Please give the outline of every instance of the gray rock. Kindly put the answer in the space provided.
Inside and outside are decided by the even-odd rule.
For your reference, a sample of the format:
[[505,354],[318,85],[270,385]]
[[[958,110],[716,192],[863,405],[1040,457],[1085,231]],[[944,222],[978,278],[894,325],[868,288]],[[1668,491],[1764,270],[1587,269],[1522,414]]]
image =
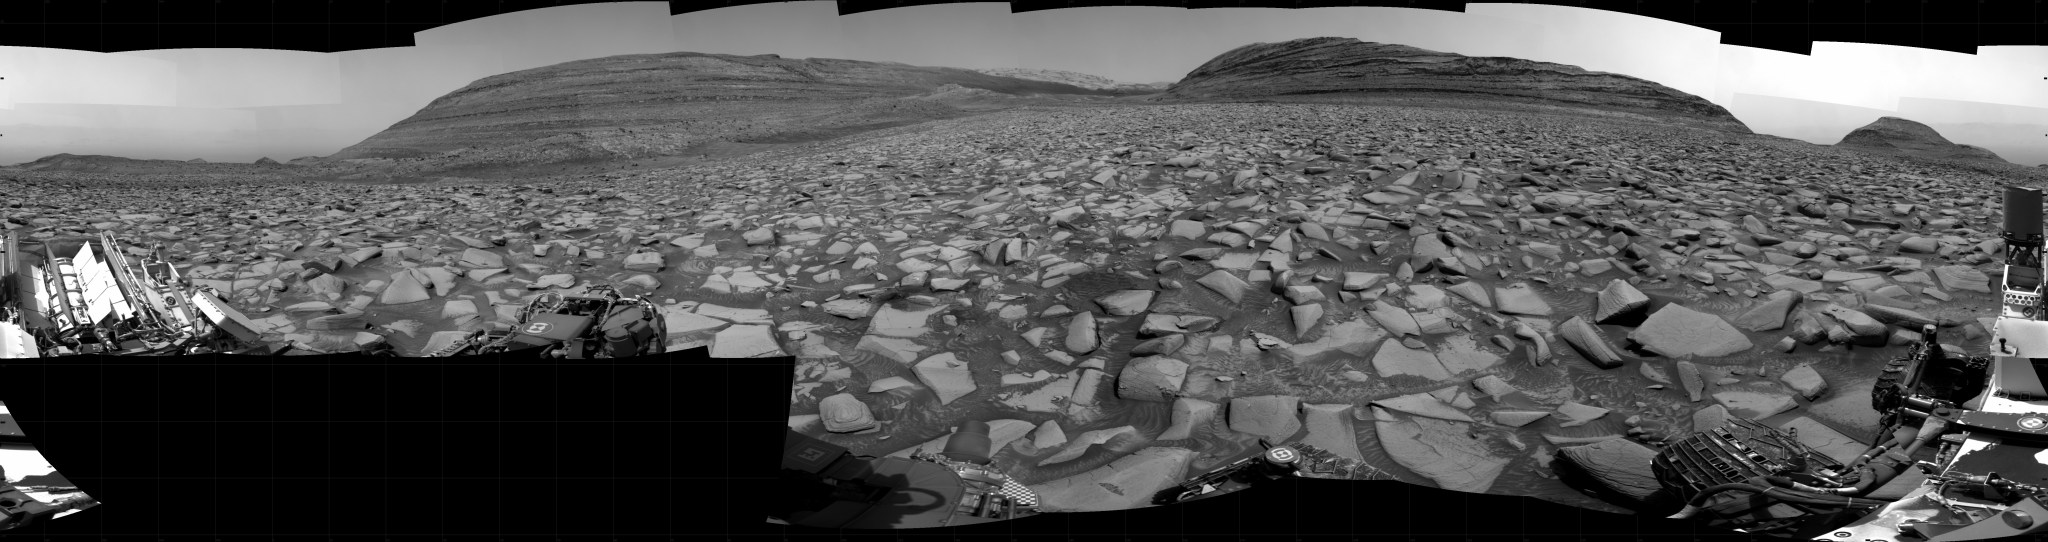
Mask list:
[[1469,424],[1428,418],[1403,419],[1385,409],[1374,407],[1373,411],[1378,439],[1390,457],[1407,469],[1430,479],[1443,489],[1481,494],[1488,491],[1511,460],[1495,457],[1486,442],[1469,436]]
[[1065,346],[1070,351],[1077,354],[1084,354],[1094,351],[1099,345],[1098,332],[1095,319],[1092,312],[1084,311],[1075,314],[1069,321],[1066,330]]
[[1575,316],[1560,325],[1557,332],[1588,361],[1603,369],[1613,369],[1622,365],[1623,359],[1611,346],[1602,330],[1585,321],[1582,316]]
[[1989,278],[1987,274],[1972,267],[1955,265],[1937,267],[1933,269],[1934,274],[1944,288],[1951,290],[1965,290],[1986,293],[1990,293]]
[[1381,377],[1390,377],[1396,375],[1412,375],[1435,381],[1447,380],[1452,376],[1434,354],[1427,350],[1411,348],[1396,340],[1383,340],[1371,362]]
[[1302,406],[1304,419],[1308,433],[1303,442],[1331,452],[1335,455],[1361,461],[1365,459],[1359,447],[1353,420],[1354,404],[1308,404]]
[[1662,490],[1662,484],[1658,482],[1651,466],[1658,451],[1625,439],[1612,439],[1590,444],[1559,448],[1557,457],[1562,464],[1579,469],[1602,487],[1622,496],[1640,502],[1647,501]]
[[925,385],[936,392],[942,405],[947,404],[978,389],[967,364],[959,360],[951,353],[940,353],[917,363],[913,368],[914,372]]
[[1159,402],[1168,402],[1177,398],[1187,376],[1188,364],[1183,361],[1166,357],[1152,356],[1134,359],[1126,365],[1119,375],[1117,386],[1117,396],[1126,399]]
[[878,423],[873,417],[870,408],[849,393],[839,393],[825,398],[819,402],[820,416],[826,431],[836,433],[854,433],[876,428]]
[[717,332],[713,340],[709,355],[714,358],[756,358],[788,356],[776,340],[772,326],[760,325],[735,325]]
[[1149,308],[1156,292],[1152,290],[1120,290],[1094,300],[1106,313],[1112,316],[1126,316],[1135,315],[1143,312]]
[[1797,408],[1797,404],[1791,392],[1775,382],[1758,381],[1726,386],[1711,394],[1712,398],[1732,414],[1750,420],[1759,420]]
[[1303,428],[1299,416],[1300,398],[1291,396],[1265,395],[1231,399],[1227,416],[1229,427],[1234,431],[1264,437],[1276,442],[1288,439]]
[[1598,301],[1593,323],[1600,324],[1608,324],[1634,317],[1646,309],[1650,301],[1648,297],[1632,285],[1620,279],[1614,279],[1609,282],[1598,295]]
[[1205,427],[1210,424],[1219,405],[1213,402],[1187,397],[1179,397],[1174,400],[1170,425],[1158,438],[1162,440],[1177,440],[1191,438],[1196,428]]
[[1754,331],[1767,331],[1783,328],[1792,309],[1798,305],[1803,297],[1795,290],[1780,290],[1771,293],[1764,302],[1746,311],[1731,323],[1739,328]]
[[1651,351],[1667,357],[1718,357],[1751,349],[1753,345],[1746,336],[1720,317],[1715,315],[1696,311],[1674,303],[1667,305],[1649,317],[1627,337]]
[[1225,269],[1218,269],[1196,280],[1197,282],[1223,296],[1234,303],[1241,303],[1245,293],[1251,286],[1243,280]]
[[1153,447],[1144,449],[1082,474],[1029,487],[1040,499],[1039,510],[1049,512],[1114,511],[1148,506],[1154,494],[1183,481],[1189,466],[1197,454],[1190,449]]
[[1803,397],[1810,401],[1817,399],[1827,391],[1827,381],[1809,364],[1802,364],[1780,376],[1780,381],[1795,390]]
[[1552,309],[1543,299],[1539,293],[1525,283],[1518,283],[1511,287],[1496,288],[1494,299],[1498,310],[1503,313],[1518,315],[1547,316],[1551,314]]

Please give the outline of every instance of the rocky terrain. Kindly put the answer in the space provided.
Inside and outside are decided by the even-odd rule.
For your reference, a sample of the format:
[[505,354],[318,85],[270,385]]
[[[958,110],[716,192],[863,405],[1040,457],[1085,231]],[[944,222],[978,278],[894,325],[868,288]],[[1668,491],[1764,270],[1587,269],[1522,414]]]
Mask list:
[[[262,175],[192,175],[175,184],[151,175],[57,169],[0,169],[0,226],[42,240],[110,230],[129,243],[162,243],[195,282],[222,290],[271,337],[310,352],[345,352],[382,341],[418,353],[463,331],[505,324],[537,294],[609,283],[662,305],[672,348],[708,346],[715,357],[797,357],[788,422],[799,430],[878,457],[937,447],[965,419],[989,422],[998,466],[1036,488],[1050,511],[1141,507],[1158,488],[1258,450],[1256,440],[1301,441],[1381,469],[1361,474],[1462,491],[1523,495],[1614,511],[1655,484],[1639,476],[1658,445],[1736,415],[1787,428],[1831,455],[1861,453],[1877,421],[1867,394],[1878,368],[1932,323],[1954,347],[1981,352],[1998,272],[2000,187],[2048,180],[2042,169],[1882,156],[1723,129],[1711,120],[1355,104],[1048,101],[773,143],[689,143],[745,147],[677,166],[626,167],[634,159],[590,153],[598,172],[567,172],[521,182],[423,177],[428,183],[354,184],[322,180],[365,163],[527,153],[547,105],[614,100],[575,83],[638,77],[594,66],[696,64],[763,78],[836,70],[885,70],[764,58],[682,54],[627,57],[562,71],[563,81],[505,77],[482,80],[338,158],[301,160]],[[786,118],[892,119],[846,103],[987,103],[1031,97],[959,81],[822,106],[765,98],[727,113],[793,110]],[[1183,96],[1231,89],[1216,82],[1260,61],[1255,48],[1227,54],[1174,87]],[[556,118],[576,134],[654,129],[599,124],[661,113],[621,98],[610,117]],[[669,134],[677,142],[795,129],[793,120],[753,131]],[[1597,499],[1559,479],[1588,474],[1606,491]],[[1403,52],[1427,66],[1451,63],[1432,53]],[[486,113],[532,109],[507,121]]]
[[1670,122],[1750,134],[1750,130],[1725,109],[1702,98],[1649,81],[1622,75],[1589,71],[1573,66],[1502,57],[1475,57],[1431,51],[1404,45],[1365,42],[1350,38],[1323,37],[1292,40],[1279,43],[1256,43],[1233,49],[1200,66],[1155,99],[1164,101],[1269,99],[1278,97],[1352,101],[1403,97],[1524,102],[1567,107],[1582,115],[1624,115],[1640,120]]
[[1990,150],[1970,145],[1952,143],[1929,126],[1913,121],[1896,117],[1884,117],[1849,133],[1836,146],[1872,152],[1901,154],[1920,158],[2009,163]]
[[1146,83],[1122,83],[1098,76],[1062,70],[1015,68],[999,68],[997,69],[980,69],[976,71],[990,75],[1037,81],[1060,83],[1093,90],[1114,90],[1146,93],[1159,91],[1171,86],[1172,82]]
[[1996,191],[2002,182],[2036,182],[1721,132],[1550,116],[1325,104],[1217,104],[1004,112],[900,128],[682,168],[605,178],[558,178],[546,183],[222,185],[186,191],[152,183],[103,184],[106,173],[7,172],[4,225],[38,239],[108,229],[133,242],[164,242],[197,282],[224,290],[273,336],[318,352],[383,340],[417,353],[439,333],[502,323],[537,292],[611,282],[665,305],[674,346],[708,345],[719,356],[798,356],[790,423],[863,453],[884,454],[935,444],[962,419],[991,421],[1002,467],[1047,491],[1049,509],[1099,509],[1138,505],[1160,484],[1250,452],[1256,439],[1304,439],[1416,483],[1611,507],[1559,484],[1546,466],[1582,445],[1650,447],[1726,415],[1766,419],[1841,454],[1874,429],[1866,391],[1877,367],[1926,322],[1944,326],[1957,347],[1980,348],[1999,251]]

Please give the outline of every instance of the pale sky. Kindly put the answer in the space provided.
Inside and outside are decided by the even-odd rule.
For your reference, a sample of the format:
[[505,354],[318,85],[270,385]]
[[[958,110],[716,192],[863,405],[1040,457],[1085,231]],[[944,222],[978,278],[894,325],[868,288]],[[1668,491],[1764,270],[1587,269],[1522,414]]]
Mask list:
[[1155,7],[1094,7],[1010,13],[1007,3],[943,4],[839,15],[833,2],[784,2],[669,15],[667,2],[624,2],[554,7],[488,17],[418,32],[413,46],[331,53],[244,49],[187,49],[106,53],[0,46],[0,165],[61,153],[243,162],[331,154],[409,116],[435,98],[489,75],[593,57],[680,51],[855,59],[968,68],[1018,67],[1069,70],[1127,82],[1171,82],[1223,51],[1248,44],[1328,35],[1477,56],[1510,56],[1641,77],[1721,104],[1756,131],[1826,144],[1884,115],[1927,123],[1954,141],[1990,148],[2009,160],[2030,165],[2048,162],[2048,46],[1985,46],[1973,55],[1873,44],[1817,42],[1809,56],[1723,44],[1715,31],[1648,17],[1566,6],[1472,3],[1462,12],[1375,7],[1187,9]]

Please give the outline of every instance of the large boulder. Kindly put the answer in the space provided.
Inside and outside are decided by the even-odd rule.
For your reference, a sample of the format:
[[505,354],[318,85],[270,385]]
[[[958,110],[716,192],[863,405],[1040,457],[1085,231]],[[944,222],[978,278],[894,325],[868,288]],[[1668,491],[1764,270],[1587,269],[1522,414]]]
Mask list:
[[391,282],[380,295],[380,303],[387,305],[396,305],[412,303],[426,300],[431,298],[424,284],[415,273],[407,272],[393,273]]
[[1810,401],[1817,399],[1827,391],[1827,381],[1809,364],[1802,364],[1781,375],[1780,381],[1788,386],[1805,398]]
[[1932,270],[1943,287],[1952,290],[1965,290],[1986,293],[1990,293],[1989,277],[1986,273],[1971,267],[1958,265],[1939,266]]
[[1717,315],[1695,311],[1675,303],[1667,305],[1652,315],[1627,337],[1653,352],[1667,357],[1718,357],[1748,350],[1754,346],[1743,333]]
[[1200,278],[1196,282],[1212,290],[1235,303],[1241,303],[1246,292],[1251,286],[1243,280],[1227,270],[1218,269]]
[[470,248],[465,250],[461,259],[461,264],[467,267],[480,269],[499,268],[505,267],[503,256],[489,251],[476,248]]

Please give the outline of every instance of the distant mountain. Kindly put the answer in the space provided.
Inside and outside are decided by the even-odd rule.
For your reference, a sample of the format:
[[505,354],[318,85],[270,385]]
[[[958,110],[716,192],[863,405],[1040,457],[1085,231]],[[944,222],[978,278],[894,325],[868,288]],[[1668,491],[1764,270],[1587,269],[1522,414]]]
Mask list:
[[1603,111],[1743,133],[1753,133],[1724,108],[1702,98],[1646,80],[1623,75],[1589,71],[1574,66],[1503,57],[1474,57],[1426,50],[1403,45],[1366,42],[1350,38],[1321,37],[1274,43],[1257,43],[1229,50],[1197,68],[1154,99],[1165,101],[1334,100],[1388,97],[1527,103],[1571,109]]
[[1096,90],[1109,90],[1149,92],[1162,90],[1173,84],[1169,82],[1147,83],[1122,83],[1102,77],[1069,71],[1042,69],[1016,68],[976,69],[975,71],[990,75],[1022,79],[1066,84],[1078,87]]
[[133,175],[227,173],[248,173],[273,169],[260,162],[253,164],[210,162],[200,159],[183,160],[141,159],[102,155],[78,155],[61,153],[43,157],[33,161],[12,165],[4,168],[14,170]]
[[[681,53],[615,56],[569,62],[488,77],[436,99],[415,114],[357,144],[326,158],[401,174],[463,170],[515,170],[531,174],[541,163],[559,166],[691,156],[707,147],[732,143],[797,143],[1017,106],[1016,99],[1059,100],[1108,99],[1122,93],[1061,83],[992,75],[964,69],[833,59],[785,59],[770,55],[743,56]],[[983,93],[940,92],[951,87]]]
[[1979,147],[1951,142],[1929,126],[1902,118],[1886,116],[1850,132],[1836,145],[1860,150],[1884,152],[1929,158],[1985,161],[2009,163],[1992,151]]

